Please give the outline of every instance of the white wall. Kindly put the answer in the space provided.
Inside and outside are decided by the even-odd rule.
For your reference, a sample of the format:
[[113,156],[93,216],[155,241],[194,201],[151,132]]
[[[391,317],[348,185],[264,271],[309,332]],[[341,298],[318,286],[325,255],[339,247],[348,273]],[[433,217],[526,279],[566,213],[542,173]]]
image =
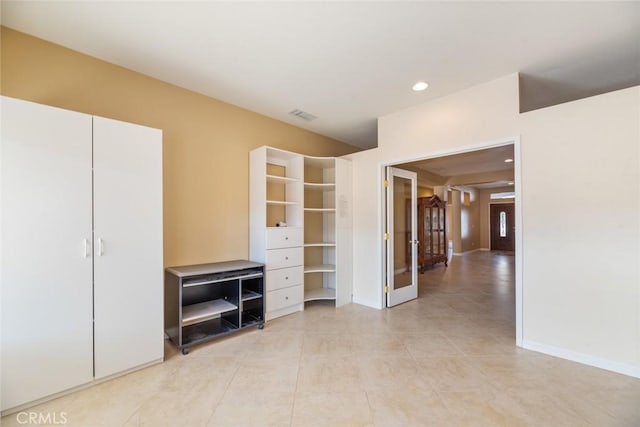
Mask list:
[[378,132],[379,147],[347,156],[353,161],[354,199],[354,302],[378,308],[383,307],[382,278],[382,246],[379,226],[383,179],[379,169],[382,163],[403,163],[411,160],[437,156],[442,153],[501,138],[517,135],[515,123],[518,115],[518,75],[514,74],[429,103],[392,114],[379,119]]
[[602,359],[636,367],[636,373],[640,377],[640,341],[639,206],[640,88],[636,87],[522,114],[521,118],[522,140],[522,195],[524,230],[524,320],[525,346],[545,346]]
[[383,307],[380,220],[380,203],[382,184],[381,165],[467,150],[474,145],[520,137],[521,165],[520,189],[522,238],[519,247],[524,264],[520,269],[524,299],[522,334],[523,346],[640,377],[640,177],[640,86],[518,115],[518,77],[514,74],[428,103],[383,117],[379,121],[379,148],[351,155],[354,173],[354,302],[376,307]]

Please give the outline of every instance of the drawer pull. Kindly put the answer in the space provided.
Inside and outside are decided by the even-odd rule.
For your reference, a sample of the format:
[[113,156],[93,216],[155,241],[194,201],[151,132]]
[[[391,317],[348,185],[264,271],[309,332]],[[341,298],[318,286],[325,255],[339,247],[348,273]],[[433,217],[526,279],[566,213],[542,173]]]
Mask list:
[[288,276],[287,277],[286,275],[285,280],[288,280]]
[[286,258],[285,256],[285,260],[289,260],[289,259],[288,255]]
[[287,237],[286,235],[285,240],[288,240],[288,236]]
[[287,296],[285,296],[285,299],[287,300],[290,298]]

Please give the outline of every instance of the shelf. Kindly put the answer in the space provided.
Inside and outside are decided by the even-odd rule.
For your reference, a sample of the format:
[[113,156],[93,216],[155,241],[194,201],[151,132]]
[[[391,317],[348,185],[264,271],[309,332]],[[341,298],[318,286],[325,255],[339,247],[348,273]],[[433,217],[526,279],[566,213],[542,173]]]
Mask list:
[[334,208],[304,208],[304,211],[307,212],[324,212],[331,213],[336,211],[336,209]]
[[194,345],[200,342],[204,342],[213,338],[238,330],[237,326],[221,318],[217,318],[203,322],[183,327],[182,330],[182,347]]
[[304,269],[304,273],[329,272],[335,272],[336,269],[334,264],[322,264],[320,265],[315,265],[305,266]]
[[335,158],[327,157],[320,157],[304,156],[304,162],[305,166],[324,169],[333,169],[335,166]]
[[296,178],[288,177],[273,175],[266,175],[267,182],[276,183],[280,183],[284,184],[291,183],[295,183],[300,182],[300,179]]
[[335,243],[331,242],[318,242],[316,243],[304,243],[304,247],[335,247],[336,245]]
[[304,185],[305,189],[316,190],[335,190],[335,183],[313,183],[305,182]]
[[213,319],[221,314],[232,311],[237,310],[237,306],[223,299],[215,299],[217,300],[208,301],[196,304],[188,305],[182,307],[182,325],[185,326],[191,325]]
[[242,293],[242,301],[247,301],[260,298],[262,297],[262,294],[249,290],[244,289]]
[[331,288],[317,288],[313,289],[305,290],[304,297],[304,302],[315,300],[335,300],[336,296],[335,289]]
[[276,200],[267,200],[266,203],[270,205],[280,205],[284,206],[291,205],[298,205],[301,203],[297,202],[280,201]]

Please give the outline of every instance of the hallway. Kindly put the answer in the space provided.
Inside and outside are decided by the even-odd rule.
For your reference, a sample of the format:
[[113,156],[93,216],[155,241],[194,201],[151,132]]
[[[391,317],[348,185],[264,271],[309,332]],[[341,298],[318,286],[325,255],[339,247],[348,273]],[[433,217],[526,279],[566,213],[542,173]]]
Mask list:
[[[510,343],[515,343],[515,257],[498,252],[481,251],[453,257],[446,269],[443,264],[438,264],[419,275],[419,297],[416,302],[418,306],[423,306],[430,317],[436,317],[442,320],[439,332],[445,333],[465,330],[473,335],[487,334]],[[455,321],[445,321],[451,316]]]

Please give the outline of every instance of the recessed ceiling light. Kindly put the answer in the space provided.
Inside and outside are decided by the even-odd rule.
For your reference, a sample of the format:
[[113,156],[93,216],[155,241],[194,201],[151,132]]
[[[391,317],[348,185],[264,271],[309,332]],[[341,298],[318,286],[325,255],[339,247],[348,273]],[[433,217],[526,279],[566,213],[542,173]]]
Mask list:
[[422,91],[428,88],[429,84],[423,81],[419,81],[412,86],[412,89],[415,91]]
[[504,160],[505,163],[509,163],[513,162],[513,159],[512,158],[508,158]]

